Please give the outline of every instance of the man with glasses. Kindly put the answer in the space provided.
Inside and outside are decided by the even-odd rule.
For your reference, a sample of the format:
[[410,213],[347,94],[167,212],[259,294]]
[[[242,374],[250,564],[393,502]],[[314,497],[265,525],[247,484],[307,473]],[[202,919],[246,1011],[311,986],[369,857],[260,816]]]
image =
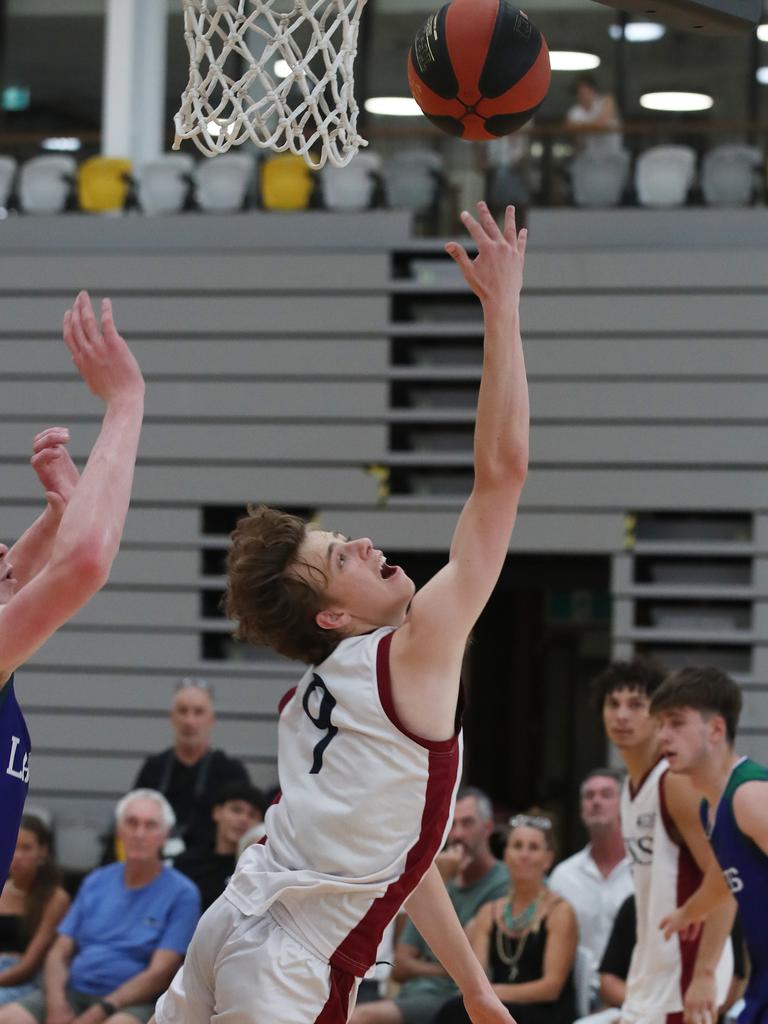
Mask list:
[[206,680],[186,677],[177,683],[170,715],[174,736],[174,746],[146,759],[135,780],[134,787],[155,789],[166,797],[174,810],[176,821],[173,837],[182,841],[166,852],[177,855],[184,848],[209,846],[214,843],[215,831],[212,816],[215,795],[225,785],[232,782],[251,783],[243,762],[211,747],[211,735],[215,722],[214,695],[211,685]]

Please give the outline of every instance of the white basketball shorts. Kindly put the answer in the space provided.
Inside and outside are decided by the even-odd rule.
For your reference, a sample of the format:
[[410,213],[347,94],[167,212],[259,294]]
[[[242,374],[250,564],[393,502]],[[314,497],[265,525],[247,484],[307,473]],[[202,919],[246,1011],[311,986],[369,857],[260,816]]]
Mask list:
[[262,916],[245,916],[222,895],[202,916],[188,949],[184,963],[175,976],[168,991],[157,1001],[156,1024],[327,1024],[346,1024],[353,1008],[360,979],[332,967],[305,948],[280,927],[269,913]]

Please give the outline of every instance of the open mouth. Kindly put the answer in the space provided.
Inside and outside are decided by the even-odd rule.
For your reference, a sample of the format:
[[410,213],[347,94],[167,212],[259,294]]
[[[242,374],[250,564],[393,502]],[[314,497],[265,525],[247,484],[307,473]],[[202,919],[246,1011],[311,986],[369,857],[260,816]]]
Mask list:
[[393,577],[398,570],[398,566],[390,565],[385,561],[380,564],[380,574],[383,579],[387,580]]

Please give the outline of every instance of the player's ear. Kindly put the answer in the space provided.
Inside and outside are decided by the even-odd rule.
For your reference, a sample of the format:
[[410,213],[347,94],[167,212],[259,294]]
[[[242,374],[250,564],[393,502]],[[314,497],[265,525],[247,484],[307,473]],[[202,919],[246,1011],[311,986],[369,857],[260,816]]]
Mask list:
[[321,629],[330,630],[337,630],[342,629],[348,625],[350,621],[350,614],[341,610],[324,609],[316,613],[315,619],[316,623]]

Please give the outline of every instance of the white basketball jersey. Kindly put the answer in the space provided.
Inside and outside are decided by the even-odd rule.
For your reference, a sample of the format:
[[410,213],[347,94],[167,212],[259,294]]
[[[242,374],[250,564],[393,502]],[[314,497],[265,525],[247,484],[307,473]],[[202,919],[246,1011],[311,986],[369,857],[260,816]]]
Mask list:
[[[684,942],[678,935],[666,941],[659,927],[661,920],[687,899],[701,883],[702,874],[686,845],[677,845],[670,835],[671,820],[664,802],[663,781],[669,763],[662,758],[643,781],[635,795],[631,794],[629,780],[625,780],[621,801],[622,830],[627,852],[631,860],[637,912],[637,938],[627,979],[625,1002],[622,1008],[622,1020],[637,1022],[682,1011],[684,994],[691,979],[698,949],[698,941]],[[731,943],[727,941],[715,975],[719,1001],[724,999],[731,981],[733,962]]]
[[267,843],[245,850],[225,894],[246,915],[269,912],[294,938],[337,968],[362,977],[373,962],[383,931],[421,879],[445,841],[451,821],[461,765],[461,734],[440,743],[415,737],[399,722],[392,699],[388,653],[394,629],[389,627],[342,641],[328,659],[307,671],[296,688],[282,701],[278,735],[278,763],[281,797],[266,813]]

